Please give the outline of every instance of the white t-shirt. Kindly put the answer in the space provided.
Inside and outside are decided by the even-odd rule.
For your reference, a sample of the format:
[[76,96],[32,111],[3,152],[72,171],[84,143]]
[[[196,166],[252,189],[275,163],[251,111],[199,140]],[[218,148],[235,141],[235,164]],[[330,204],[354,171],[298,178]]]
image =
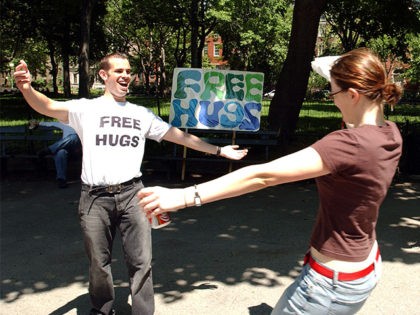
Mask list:
[[114,185],[124,182],[141,175],[140,169],[143,157],[146,138],[160,142],[171,126],[147,108],[127,102],[117,102],[104,96],[94,99],[82,99],[68,101],[69,109],[69,125],[75,129],[83,145],[83,157],[81,178],[83,183],[90,185]]

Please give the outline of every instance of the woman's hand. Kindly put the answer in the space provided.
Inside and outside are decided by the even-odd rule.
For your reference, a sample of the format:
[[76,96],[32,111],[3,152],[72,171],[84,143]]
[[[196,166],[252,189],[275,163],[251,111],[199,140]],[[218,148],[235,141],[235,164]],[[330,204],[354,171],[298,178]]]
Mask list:
[[170,189],[158,186],[152,187],[147,187],[140,190],[137,194],[139,201],[139,205],[143,210],[148,218],[152,217],[151,216],[166,212],[174,212],[187,206],[186,203],[184,193],[184,189]]

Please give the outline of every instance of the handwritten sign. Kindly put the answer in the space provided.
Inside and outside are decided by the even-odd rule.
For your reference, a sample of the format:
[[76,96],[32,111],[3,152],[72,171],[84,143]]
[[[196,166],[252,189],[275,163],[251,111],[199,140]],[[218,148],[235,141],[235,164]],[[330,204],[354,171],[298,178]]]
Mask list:
[[262,103],[262,98],[264,73],[227,70],[209,70],[190,68],[176,68],[174,71],[171,102],[169,119],[169,123],[175,127],[201,129],[239,130],[244,131],[258,131],[260,127],[260,122]]

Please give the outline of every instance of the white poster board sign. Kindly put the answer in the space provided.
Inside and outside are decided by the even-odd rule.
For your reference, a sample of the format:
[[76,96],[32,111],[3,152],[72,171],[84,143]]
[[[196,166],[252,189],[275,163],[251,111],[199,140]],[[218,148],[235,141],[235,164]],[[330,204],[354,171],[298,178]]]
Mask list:
[[229,130],[242,131],[258,131],[260,127],[264,73],[228,70],[184,68],[176,68],[174,72],[169,120],[170,125],[181,128]]

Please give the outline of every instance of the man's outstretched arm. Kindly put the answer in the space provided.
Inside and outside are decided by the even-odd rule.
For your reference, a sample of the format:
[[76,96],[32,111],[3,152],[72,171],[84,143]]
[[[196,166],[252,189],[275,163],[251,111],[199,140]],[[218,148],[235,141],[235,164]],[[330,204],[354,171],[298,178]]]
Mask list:
[[172,142],[199,151],[215,155],[219,155],[223,157],[235,160],[239,160],[246,156],[248,151],[247,149],[240,149],[238,145],[228,145],[223,147],[219,147],[206,142],[202,140],[198,137],[192,134],[186,133],[179,129],[175,127],[171,127],[168,131],[163,138],[166,141]]
[[19,64],[15,67],[14,78],[17,86],[28,103],[34,110],[44,115],[52,117],[64,122],[68,122],[68,110],[64,103],[54,101],[45,95],[35,90],[31,85],[31,76],[27,64],[22,59]]

